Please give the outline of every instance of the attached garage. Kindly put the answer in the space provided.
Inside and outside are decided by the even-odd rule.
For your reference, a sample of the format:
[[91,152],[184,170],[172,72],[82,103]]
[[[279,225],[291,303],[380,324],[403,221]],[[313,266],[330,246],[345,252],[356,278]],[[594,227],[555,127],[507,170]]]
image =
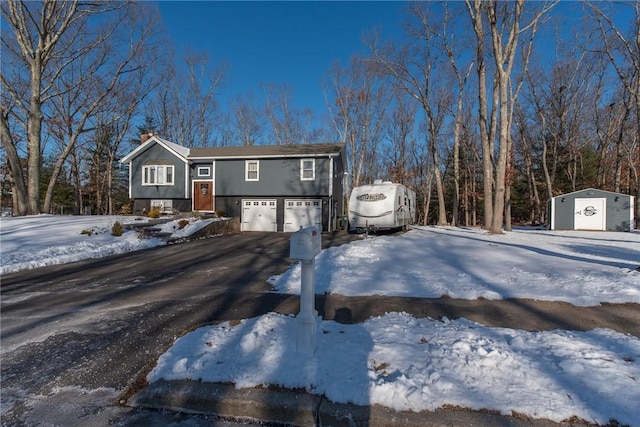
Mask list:
[[634,226],[634,197],[626,194],[611,192],[590,188],[554,197],[550,200],[548,210],[548,222],[550,230],[583,230],[606,231],[631,231]]
[[285,200],[284,223],[284,232],[296,232],[300,227],[315,226],[322,230],[322,199],[315,199],[301,200]]
[[242,231],[262,231],[277,232],[277,199],[258,199],[256,200],[242,199]]

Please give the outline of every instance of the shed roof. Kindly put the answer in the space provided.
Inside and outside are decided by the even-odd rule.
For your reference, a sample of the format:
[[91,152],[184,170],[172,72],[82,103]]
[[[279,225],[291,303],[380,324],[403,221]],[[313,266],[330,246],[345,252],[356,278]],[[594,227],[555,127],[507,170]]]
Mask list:
[[597,192],[602,193],[606,193],[619,196],[629,196],[628,194],[613,192],[605,190],[598,189],[592,188],[585,188],[587,189],[578,190],[576,191],[555,196],[551,199],[554,199],[560,197],[564,197],[573,195],[577,195],[581,193]]

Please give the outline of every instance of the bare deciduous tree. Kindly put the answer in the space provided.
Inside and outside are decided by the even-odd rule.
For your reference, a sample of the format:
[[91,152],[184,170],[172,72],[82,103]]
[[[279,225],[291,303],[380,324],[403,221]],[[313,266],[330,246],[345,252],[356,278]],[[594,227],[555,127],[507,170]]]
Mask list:
[[231,104],[232,119],[235,129],[236,136],[242,145],[249,146],[255,145],[260,143],[264,133],[264,117],[261,109],[256,106],[253,101],[253,96],[249,93],[246,97],[237,96]]
[[[528,22],[522,23],[525,7],[525,0],[518,0],[508,3],[502,3],[495,1],[484,2],[480,0],[465,0],[476,35],[477,45],[476,56],[479,81],[479,98],[480,112],[479,116],[483,146],[483,167],[485,196],[485,225],[491,233],[502,233],[506,195],[507,171],[513,103],[515,98],[510,90],[519,40],[528,30],[532,41],[539,21],[556,3],[545,3],[529,17]],[[488,105],[489,101],[486,88],[485,43],[485,19],[488,25],[491,44],[490,54],[494,61],[494,71],[491,126],[487,126]],[[497,153],[493,152],[494,137],[497,137]]]
[[226,64],[214,65],[206,53],[188,52],[184,54],[184,68],[177,65],[170,66],[164,79],[164,83],[159,89],[153,101],[149,103],[148,109],[159,123],[158,132],[167,138],[185,146],[194,147],[204,147],[216,145],[216,123],[219,119],[217,96],[226,72]]
[[[635,175],[636,191],[636,198],[635,217],[640,216],[640,184],[637,179],[637,166],[640,161],[637,150],[637,140],[640,133],[640,0],[619,4],[625,11],[630,23],[628,32],[626,32],[615,22],[613,13],[608,13],[606,9],[613,5],[590,2],[586,3],[592,12],[593,18],[597,24],[603,46],[602,50],[615,70],[616,74],[626,93],[622,96],[624,120],[620,125],[620,129],[625,129],[624,122],[630,119],[634,118],[631,132],[627,135],[621,130],[616,139],[615,144],[616,155],[614,179],[614,191],[620,192],[621,186],[623,152],[630,154],[629,165]],[[635,115],[631,114],[635,110]]]
[[412,19],[407,25],[406,30],[409,41],[400,45],[390,43],[384,46],[379,46],[375,38],[368,44],[374,56],[382,65],[386,73],[393,77],[398,86],[419,103],[425,115],[427,130],[425,136],[428,142],[438,200],[438,210],[437,225],[443,225],[447,223],[444,187],[439,149],[441,144],[441,128],[445,117],[445,113],[450,110],[452,99],[449,87],[443,75],[437,75],[437,71],[445,58],[445,51],[437,45],[438,39],[442,39],[439,26],[435,24],[433,16],[422,3],[412,4],[410,11]]
[[376,162],[377,149],[382,136],[386,118],[386,110],[390,96],[384,84],[379,71],[374,61],[356,57],[352,59],[348,68],[343,68],[339,64],[335,64],[331,71],[328,84],[329,88],[325,88],[325,98],[334,128],[340,140],[346,144],[347,150],[347,161],[346,170],[348,174],[345,187],[347,194],[355,187],[367,180],[377,178],[373,173]]
[[[24,203],[18,202],[18,214],[49,212],[56,183],[66,161],[81,136],[95,127],[92,118],[103,108],[117,98],[119,107],[125,109],[129,117],[146,92],[132,93],[131,87],[149,89],[146,78],[150,69],[145,62],[145,55],[153,55],[156,51],[150,43],[155,31],[154,15],[145,5],[131,2],[107,2],[89,3],[76,1],[60,2],[45,0],[40,3],[6,2],[2,4],[2,13],[11,24],[12,36],[3,37],[3,43],[10,54],[10,66],[28,65],[29,75],[19,78],[20,73],[3,73],[1,82],[20,110],[11,118],[23,125],[26,142],[27,168],[27,196],[17,185],[18,200],[28,198],[27,210],[23,208]],[[41,157],[44,150],[43,129],[56,141],[56,155],[42,207],[40,203],[40,178]],[[12,153],[12,170],[17,171],[17,142],[13,134],[3,137],[3,143]]]
[[[80,58],[85,57],[101,47],[113,34],[117,25],[102,25],[89,32],[90,18],[122,9],[129,4],[118,2],[93,2],[44,0],[40,2],[25,2],[10,0],[1,3],[0,10],[9,28],[2,32],[3,56],[9,57],[3,64],[3,72],[0,78],[4,89],[12,98],[16,106],[16,110],[8,111],[4,107],[0,119],[4,122],[1,127],[3,144],[6,148],[14,179],[25,179],[24,185],[16,183],[15,188],[19,215],[40,213],[40,169],[42,161],[42,136],[45,104],[56,94],[55,86],[64,72]],[[11,133],[7,133],[9,119],[19,121],[24,128],[27,159],[27,173],[21,177],[18,169],[22,168],[17,147],[20,142]],[[27,74],[20,72],[18,68],[27,69]]]
[[313,112],[309,109],[304,109],[296,108],[293,104],[293,88],[285,85],[280,86],[273,84],[264,85],[265,97],[265,115],[270,125],[273,142],[278,145],[289,144],[299,144],[310,143],[317,134],[311,127],[313,123]]
[[415,143],[415,127],[417,104],[411,99],[407,99],[407,95],[402,92],[398,92],[395,96],[394,108],[390,113],[386,133],[390,142],[383,151],[384,159],[392,181],[411,186],[415,183],[415,175],[412,170],[411,154],[412,148]]
[[[455,122],[453,138],[454,188],[454,195],[450,225],[457,226],[459,222],[460,186],[460,142],[463,124],[463,102],[467,80],[473,68],[474,60],[469,60],[467,66],[461,58],[461,54],[464,53],[464,46],[458,46],[454,49],[453,43],[454,37],[454,32],[449,29],[449,23],[451,19],[448,8],[445,7],[442,25],[441,42],[456,79],[457,85],[457,101],[452,114],[455,118]],[[456,45],[460,41],[456,39]]]

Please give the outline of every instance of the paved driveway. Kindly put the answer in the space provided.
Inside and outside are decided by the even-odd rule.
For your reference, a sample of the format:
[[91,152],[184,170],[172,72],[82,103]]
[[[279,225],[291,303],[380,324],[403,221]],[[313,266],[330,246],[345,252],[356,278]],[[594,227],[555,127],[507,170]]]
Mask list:
[[[268,293],[267,278],[285,271],[292,261],[287,259],[290,233],[242,233],[66,265],[50,267],[2,276],[1,294],[1,414],[3,426],[44,424],[61,426],[150,425],[231,426],[207,416],[193,416],[117,406],[139,387],[158,357],[182,334],[204,324],[225,320],[242,319],[269,312],[297,313],[298,297]],[[349,298],[336,295],[317,296],[317,309],[325,318],[347,323],[358,322],[389,311],[404,311],[419,317],[465,317],[487,325],[539,330],[560,328],[581,330],[604,327],[640,336],[640,310],[638,304],[605,304],[595,307],[575,307],[565,303],[524,300],[472,300],[396,298],[378,296]],[[345,243],[360,237],[344,233],[323,236],[323,247]],[[504,425],[512,425],[513,418],[503,417]]]
[[[175,338],[203,324],[220,320],[239,319],[274,310],[296,312],[298,303],[295,297],[265,293],[270,288],[265,279],[275,274],[281,274],[291,263],[288,257],[290,233],[244,233],[173,245],[100,259],[9,274],[2,277],[1,326],[2,425],[33,425],[44,422],[50,425],[93,425],[149,423],[150,413],[114,405],[131,386],[142,380],[157,358],[171,345]],[[323,236],[323,247],[357,238],[346,233]],[[211,418],[195,417],[206,425],[211,425]],[[152,414],[174,420],[180,415]],[[166,424],[165,420],[156,420],[158,424]]]

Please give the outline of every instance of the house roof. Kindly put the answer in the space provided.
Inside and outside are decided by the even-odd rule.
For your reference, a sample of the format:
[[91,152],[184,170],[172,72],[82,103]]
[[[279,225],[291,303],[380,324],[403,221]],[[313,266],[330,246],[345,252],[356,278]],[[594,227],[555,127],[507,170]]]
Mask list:
[[228,146],[224,147],[188,148],[177,144],[157,136],[153,136],[124,157],[119,161],[122,163],[128,163],[133,158],[145,150],[152,144],[156,143],[162,145],[170,152],[186,161],[193,159],[241,158],[246,159],[257,158],[280,157],[309,157],[338,155],[343,149],[345,145],[340,143],[299,144],[281,145]]
[[190,149],[167,140],[157,137],[155,137],[156,139],[179,154],[180,156],[185,157],[189,157],[190,153]]
[[147,140],[120,160],[121,163],[127,163],[133,158],[145,150],[153,144],[157,143],[165,147],[169,151],[175,155],[181,158],[186,162],[189,155],[190,149],[186,147],[177,144],[157,136],[153,136]]
[[199,148],[191,148],[189,156],[190,159],[240,158],[290,157],[326,156],[339,154],[344,147],[344,144],[338,143],[323,143],[321,144],[271,145],[237,146]]

